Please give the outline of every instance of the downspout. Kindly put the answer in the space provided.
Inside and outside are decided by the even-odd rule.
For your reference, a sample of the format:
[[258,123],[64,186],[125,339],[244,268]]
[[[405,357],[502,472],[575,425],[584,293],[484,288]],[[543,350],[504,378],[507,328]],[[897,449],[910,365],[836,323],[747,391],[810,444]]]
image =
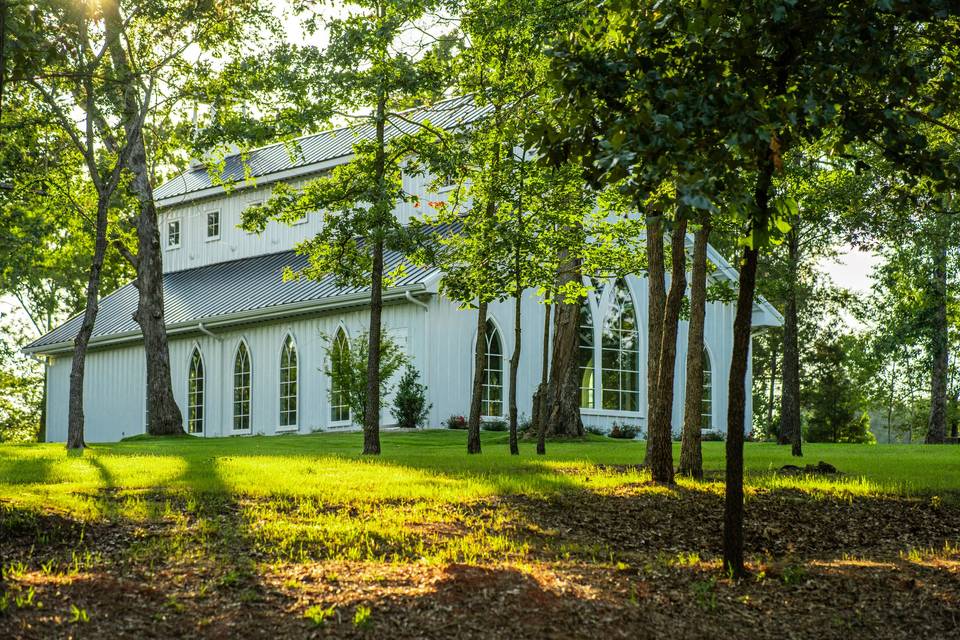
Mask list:
[[222,338],[208,329],[203,322],[198,322],[197,329],[204,334],[215,339],[216,340],[221,342]]
[[415,298],[410,291],[405,291],[405,299],[409,302],[422,308],[426,311],[429,311],[429,305]]

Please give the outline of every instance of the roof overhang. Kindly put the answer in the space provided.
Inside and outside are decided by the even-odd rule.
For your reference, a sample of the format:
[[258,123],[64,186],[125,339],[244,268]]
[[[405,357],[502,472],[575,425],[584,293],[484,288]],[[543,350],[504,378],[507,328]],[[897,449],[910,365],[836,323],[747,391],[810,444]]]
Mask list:
[[[167,336],[186,335],[203,332],[200,325],[209,330],[305,315],[319,314],[330,310],[366,304],[370,298],[370,292],[361,292],[334,297],[272,306],[267,308],[196,319],[167,325]],[[91,339],[88,346],[92,349],[142,341],[142,332],[138,330]],[[384,291],[383,296],[384,303],[401,302],[408,302],[407,294],[430,294],[429,288],[422,283],[394,288]],[[72,340],[48,345],[26,347],[22,351],[29,355],[55,355],[72,352],[74,346]]]

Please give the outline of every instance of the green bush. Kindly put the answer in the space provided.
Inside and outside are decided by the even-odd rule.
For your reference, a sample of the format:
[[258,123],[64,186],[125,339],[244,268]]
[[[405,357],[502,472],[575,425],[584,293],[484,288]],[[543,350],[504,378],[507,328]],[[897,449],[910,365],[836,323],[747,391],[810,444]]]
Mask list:
[[508,430],[509,426],[507,422],[503,420],[492,420],[490,421],[485,421],[481,423],[481,428],[486,431],[497,432],[503,432]]
[[602,428],[594,426],[586,426],[585,431],[590,434],[602,436],[607,435],[606,432]]
[[713,431],[701,432],[701,442],[725,441],[725,434],[721,432]]
[[[360,426],[365,415],[369,338],[367,333],[362,333],[353,339],[340,341],[337,336],[323,336],[326,341],[326,364],[323,372],[332,380],[327,394],[333,404],[336,396],[337,404],[343,402],[349,407],[351,419]],[[380,391],[381,397],[388,395],[391,390],[390,382],[394,374],[407,364],[408,360],[400,345],[385,331],[381,336],[380,347]]]
[[407,364],[403,375],[398,384],[391,411],[392,415],[397,421],[398,426],[402,428],[414,429],[425,424],[431,405],[426,402],[426,387],[419,382],[419,373],[413,365]]

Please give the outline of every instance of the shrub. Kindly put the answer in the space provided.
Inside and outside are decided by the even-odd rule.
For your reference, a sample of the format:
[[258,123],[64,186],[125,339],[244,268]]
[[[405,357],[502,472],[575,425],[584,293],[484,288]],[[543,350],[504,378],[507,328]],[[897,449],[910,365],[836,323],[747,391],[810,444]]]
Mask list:
[[448,429],[456,429],[463,430],[467,429],[467,421],[465,417],[461,415],[452,415],[446,420],[446,425]]
[[508,430],[508,424],[505,420],[497,420],[485,421],[481,423],[481,428],[486,431],[497,432],[503,432]]
[[[367,333],[361,333],[357,337],[339,345],[336,337],[324,336],[326,343],[326,363],[324,371],[331,381],[328,391],[328,395],[333,403],[335,394],[343,394],[339,399],[346,400],[352,420],[361,426],[365,415],[369,338]],[[383,398],[392,390],[390,382],[393,377],[407,362],[407,358],[399,344],[385,331],[381,336],[380,355],[380,393]]]
[[518,433],[522,434],[528,432],[532,427],[532,420],[524,415],[522,415],[518,421]]
[[612,438],[619,439],[627,439],[631,440],[636,438],[640,431],[638,427],[632,425],[616,423],[615,421],[608,435]]
[[584,430],[588,433],[601,436],[606,435],[606,432],[602,428],[594,426],[586,426]]
[[425,424],[431,405],[426,402],[426,387],[419,382],[419,374],[415,367],[407,363],[404,373],[399,382],[391,411],[399,427],[404,428],[414,429]]
[[720,442],[725,441],[725,434],[721,432],[715,431],[706,431],[701,433],[701,442],[713,442],[715,441]]

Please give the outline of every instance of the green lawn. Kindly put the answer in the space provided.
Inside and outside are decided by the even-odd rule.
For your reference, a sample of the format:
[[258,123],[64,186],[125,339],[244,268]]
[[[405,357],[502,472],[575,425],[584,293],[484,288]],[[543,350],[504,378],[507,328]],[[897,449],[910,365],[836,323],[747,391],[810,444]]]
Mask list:
[[[80,455],[69,455],[60,444],[0,445],[0,496],[16,502],[61,506],[73,510],[97,507],[83,497],[100,489],[182,488],[201,491],[265,495],[317,496],[340,503],[390,499],[462,500],[500,494],[525,493],[543,495],[572,488],[593,487],[639,481],[640,473],[595,474],[595,465],[635,465],[643,461],[643,443],[592,436],[588,442],[550,443],[545,458],[534,455],[533,444],[521,443],[521,457],[509,457],[505,434],[483,432],[484,452],[478,456],[465,455],[464,432],[438,430],[413,433],[383,433],[383,455],[377,458],[360,457],[361,437],[359,433],[321,434],[283,437],[135,439],[115,444],[94,445]],[[805,458],[791,458],[789,448],[767,443],[746,443],[744,451],[749,484],[761,487],[797,486],[812,490],[852,492],[859,494],[944,495],[960,494],[960,448],[917,445],[849,445],[805,444]],[[784,478],[773,472],[786,464],[811,464],[822,460],[832,463],[844,474],[840,479]],[[704,464],[709,478],[720,479],[724,463],[724,442],[703,443]],[[679,459],[679,444],[675,444],[674,458]]]
[[[91,624],[91,635],[122,637],[129,629],[153,629],[148,635],[219,635],[223,624],[243,635],[301,636],[322,625],[335,635],[379,637],[564,637],[588,624],[598,634],[617,638],[630,620],[695,638],[723,633],[748,615],[757,619],[742,637],[792,637],[788,620],[766,619],[761,612],[802,605],[811,622],[826,620],[817,637],[843,637],[851,623],[875,637],[897,637],[911,628],[913,616],[939,633],[953,622],[943,611],[958,603],[954,576],[960,572],[960,447],[808,445],[800,463],[783,446],[747,443],[746,549],[757,580],[741,583],[718,580],[722,533],[724,443],[703,443],[707,482],[680,480],[675,488],[652,485],[642,468],[643,444],[593,436],[585,442],[549,442],[547,457],[535,456],[532,443],[521,443],[521,457],[509,457],[505,433],[483,433],[484,454],[468,457],[462,430],[382,434],[383,456],[362,457],[360,433],[215,439],[145,438],[93,446],[79,454],[68,454],[61,444],[0,445],[0,557],[10,586],[0,597],[0,615],[13,613],[13,636],[63,635],[64,625]],[[782,476],[775,471],[785,464],[814,464],[823,459],[844,473],[839,477]],[[908,613],[887,606],[907,575],[925,585],[901,600]],[[530,619],[524,600],[533,599],[548,619]],[[90,623],[71,621],[75,605],[89,614]],[[856,596],[849,604],[836,599],[837,589]],[[496,617],[495,627],[476,622],[481,614]]]

